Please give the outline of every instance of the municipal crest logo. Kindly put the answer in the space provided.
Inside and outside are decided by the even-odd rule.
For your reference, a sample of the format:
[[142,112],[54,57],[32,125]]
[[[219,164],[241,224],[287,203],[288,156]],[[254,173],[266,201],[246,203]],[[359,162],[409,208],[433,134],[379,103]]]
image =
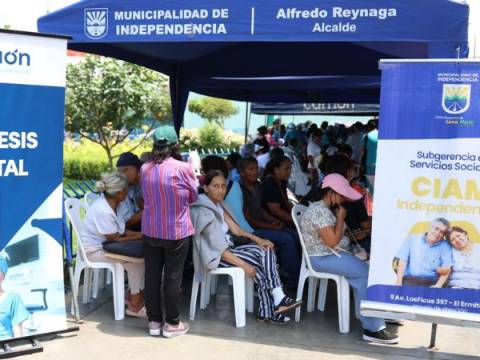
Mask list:
[[85,32],[86,36],[92,39],[98,39],[102,38],[107,34],[108,26],[108,8],[90,8],[84,10],[84,18]]
[[471,84],[443,84],[442,107],[444,111],[450,114],[459,114],[463,113],[468,110],[470,104]]

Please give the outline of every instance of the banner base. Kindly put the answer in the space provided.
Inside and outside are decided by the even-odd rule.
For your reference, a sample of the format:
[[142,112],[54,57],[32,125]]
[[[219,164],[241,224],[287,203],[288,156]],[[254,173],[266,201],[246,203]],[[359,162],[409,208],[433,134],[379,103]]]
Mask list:
[[7,339],[4,340],[0,340],[0,359],[10,358],[18,356],[36,353],[43,352],[43,347],[38,339],[44,337],[51,335],[55,335],[77,331],[79,331],[79,327],[70,327],[65,329],[44,333]]
[[430,323],[450,325],[476,328],[480,328],[480,321],[479,317],[474,315],[475,314],[451,312],[443,314],[433,309],[396,305],[392,305],[367,301],[363,301],[361,307],[361,315],[366,316],[389,319],[418,321]]

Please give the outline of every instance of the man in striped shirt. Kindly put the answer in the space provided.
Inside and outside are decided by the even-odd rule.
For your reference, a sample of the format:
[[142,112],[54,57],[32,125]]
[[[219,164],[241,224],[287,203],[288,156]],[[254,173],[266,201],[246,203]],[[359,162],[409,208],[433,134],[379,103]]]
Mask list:
[[[181,162],[177,150],[178,137],[173,127],[169,126],[161,126],[154,133],[153,159],[142,166],[141,171],[141,184],[144,200],[144,209],[142,219],[142,231],[144,235],[145,269],[145,297],[150,335],[159,336],[162,332],[164,337],[172,337],[185,334],[189,328],[188,324],[181,322],[179,317],[180,289],[183,273],[184,263],[187,255],[189,244],[189,237],[195,232],[190,217],[189,205],[197,200],[197,194],[196,183],[192,168],[189,164]],[[162,273],[164,269],[164,285],[165,317],[161,310],[161,297]]]

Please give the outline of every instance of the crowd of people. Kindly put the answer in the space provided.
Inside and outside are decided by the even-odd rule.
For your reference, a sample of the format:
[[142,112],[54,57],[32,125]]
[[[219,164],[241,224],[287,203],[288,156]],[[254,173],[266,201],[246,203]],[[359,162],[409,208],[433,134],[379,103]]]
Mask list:
[[[180,319],[180,291],[189,245],[192,239],[194,273],[197,279],[202,280],[207,272],[218,267],[240,267],[255,283],[259,301],[257,320],[274,324],[289,324],[288,312],[302,304],[301,299],[292,299],[289,295],[297,287],[302,255],[298,230],[303,236],[314,270],[344,275],[357,293],[356,307],[366,295],[368,267],[365,261],[370,250],[371,216],[369,205],[369,177],[374,176],[375,156],[376,119],[365,125],[357,122],[348,128],[342,125],[290,124],[286,127],[277,119],[272,128],[260,127],[256,139],[226,158],[210,155],[201,160],[201,169],[194,170],[190,163],[182,162],[177,150],[178,139],[173,127],[161,126],[154,134],[153,151],[139,158],[131,153],[122,154],[117,162],[118,173],[104,176],[96,188],[102,195],[89,210],[85,221],[89,230],[82,236],[89,258],[110,261],[103,253],[112,242],[118,242],[114,251],[138,254],[138,243],[142,244],[144,263],[126,264],[129,286],[127,315],[147,317],[150,335],[170,337],[185,334],[190,327]],[[368,341],[390,344],[398,342],[398,337],[387,330],[384,319],[362,317],[363,338]],[[297,230],[291,212],[293,204],[298,202],[309,205]]]

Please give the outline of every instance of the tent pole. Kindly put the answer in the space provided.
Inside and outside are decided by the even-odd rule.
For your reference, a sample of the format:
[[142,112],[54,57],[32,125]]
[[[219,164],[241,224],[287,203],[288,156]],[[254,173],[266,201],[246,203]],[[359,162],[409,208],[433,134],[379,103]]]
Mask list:
[[247,101],[245,105],[245,126],[244,143],[246,144],[247,142],[249,126],[249,102]]

